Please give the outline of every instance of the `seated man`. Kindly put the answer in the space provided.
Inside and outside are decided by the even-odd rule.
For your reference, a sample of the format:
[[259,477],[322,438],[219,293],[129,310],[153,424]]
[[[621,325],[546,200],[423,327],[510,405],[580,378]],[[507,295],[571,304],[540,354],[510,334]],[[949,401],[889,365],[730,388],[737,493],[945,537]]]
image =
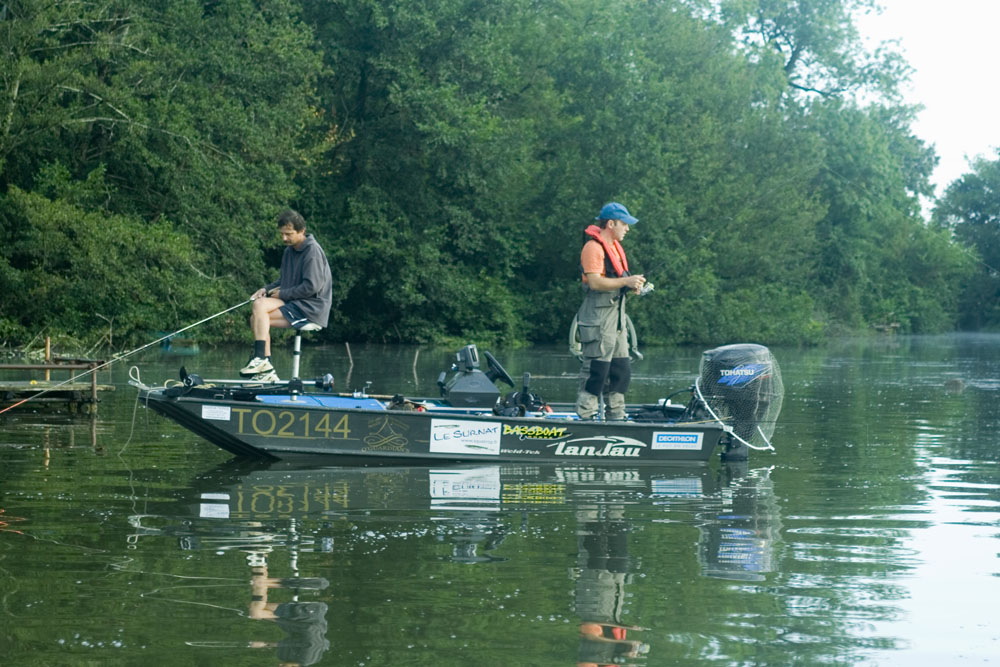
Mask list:
[[286,248],[283,254],[278,281],[269,284],[254,293],[251,320],[251,325],[254,337],[254,351],[248,364],[240,370],[241,375],[251,376],[260,381],[278,381],[270,360],[270,327],[299,329],[311,322],[322,327],[327,326],[332,300],[332,275],[325,253],[312,234],[307,234],[304,218],[294,210],[287,210],[278,217],[277,225]]

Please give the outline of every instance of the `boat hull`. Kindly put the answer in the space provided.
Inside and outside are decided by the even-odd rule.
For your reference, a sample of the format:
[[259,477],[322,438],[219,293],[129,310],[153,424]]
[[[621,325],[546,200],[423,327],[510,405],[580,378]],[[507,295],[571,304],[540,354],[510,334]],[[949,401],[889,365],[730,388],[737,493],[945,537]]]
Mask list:
[[359,461],[373,463],[436,461],[461,462],[581,462],[636,465],[648,463],[702,463],[708,461],[728,433],[716,423],[684,423],[637,421],[600,422],[548,417],[508,417],[491,414],[451,414],[432,411],[373,409],[374,400],[356,400],[357,407],[334,407],[311,402],[308,396],[273,397],[267,402],[234,399],[230,394],[201,389],[173,396],[165,389],[142,387],[139,400],[153,410],[236,456],[287,460],[323,458],[343,463]]

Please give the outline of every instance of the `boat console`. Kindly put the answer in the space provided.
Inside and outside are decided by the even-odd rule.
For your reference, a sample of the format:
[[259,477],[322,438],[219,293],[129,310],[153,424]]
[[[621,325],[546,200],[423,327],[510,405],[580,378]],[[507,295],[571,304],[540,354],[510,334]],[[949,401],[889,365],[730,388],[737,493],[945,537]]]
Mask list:
[[455,374],[446,381],[447,371],[441,373],[438,382],[442,398],[451,405],[458,408],[477,408],[492,409],[501,397],[501,393],[493,381],[499,379],[505,381],[513,387],[513,383],[507,374],[491,354],[485,353],[489,372],[485,372],[480,369],[480,359],[476,345],[470,344],[462,348],[456,355],[456,361],[450,369]]

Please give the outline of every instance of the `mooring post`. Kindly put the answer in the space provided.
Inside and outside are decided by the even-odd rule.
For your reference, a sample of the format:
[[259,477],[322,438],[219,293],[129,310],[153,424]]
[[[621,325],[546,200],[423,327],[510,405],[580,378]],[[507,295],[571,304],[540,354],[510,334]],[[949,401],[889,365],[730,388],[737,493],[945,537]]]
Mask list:
[[[45,361],[46,365],[51,364],[51,340],[49,336],[45,336]],[[51,377],[51,373],[50,369],[46,368],[45,371],[45,381],[50,383]]]
[[96,415],[97,407],[97,383],[96,370],[97,366],[96,363],[91,362],[89,365],[91,370],[90,374],[91,394],[91,413]]

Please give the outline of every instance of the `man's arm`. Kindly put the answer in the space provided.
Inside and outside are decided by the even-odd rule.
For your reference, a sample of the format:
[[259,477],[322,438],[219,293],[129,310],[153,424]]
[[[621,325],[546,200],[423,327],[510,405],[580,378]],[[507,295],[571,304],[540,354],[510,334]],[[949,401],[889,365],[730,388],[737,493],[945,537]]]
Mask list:
[[624,277],[616,277],[612,278],[604,276],[599,273],[586,273],[587,285],[592,289],[598,291],[615,291],[625,288],[635,291],[637,291],[646,281],[643,275],[632,275]]

